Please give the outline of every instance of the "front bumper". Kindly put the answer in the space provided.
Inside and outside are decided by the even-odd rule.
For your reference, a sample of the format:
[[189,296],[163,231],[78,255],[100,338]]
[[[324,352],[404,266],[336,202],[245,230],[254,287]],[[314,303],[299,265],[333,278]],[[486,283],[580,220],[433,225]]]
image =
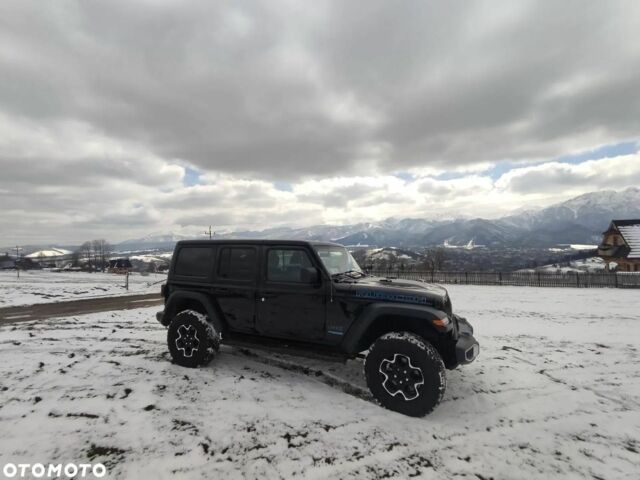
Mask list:
[[479,354],[480,350],[479,344],[473,335],[473,328],[464,317],[456,316],[458,327],[458,333],[459,335],[455,347],[456,360],[458,364],[467,364],[473,362]]

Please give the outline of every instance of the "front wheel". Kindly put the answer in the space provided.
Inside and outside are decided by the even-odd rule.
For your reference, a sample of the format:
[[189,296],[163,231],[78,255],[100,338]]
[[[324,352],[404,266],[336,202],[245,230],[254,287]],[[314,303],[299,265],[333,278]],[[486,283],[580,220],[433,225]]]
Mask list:
[[167,339],[170,352],[175,363],[185,367],[194,368],[209,363],[219,348],[220,337],[212,324],[208,321],[206,316],[194,310],[185,310],[176,314],[169,325]]
[[373,344],[365,360],[365,374],[368,387],[375,398],[382,406],[406,415],[420,417],[430,413],[442,400],[446,386],[445,366],[437,350],[420,336],[409,332],[391,332],[380,337]]

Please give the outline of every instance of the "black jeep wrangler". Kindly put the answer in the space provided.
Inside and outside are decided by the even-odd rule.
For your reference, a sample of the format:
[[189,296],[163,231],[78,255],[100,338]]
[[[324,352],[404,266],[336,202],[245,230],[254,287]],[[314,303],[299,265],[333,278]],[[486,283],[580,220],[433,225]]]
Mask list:
[[188,367],[205,366],[213,357],[221,344],[248,346],[295,354],[321,355],[343,360],[353,358],[366,351],[364,371],[367,383],[373,395],[384,407],[412,416],[421,416],[431,412],[443,397],[446,385],[445,370],[473,361],[480,351],[470,323],[452,312],[452,305],[445,288],[424,282],[373,277],[364,273],[344,246],[321,242],[260,240],[210,240],[206,241],[181,241],[176,245],[167,282],[161,287],[165,302],[164,311],[157,314],[157,319],[168,328],[168,346],[175,363]]

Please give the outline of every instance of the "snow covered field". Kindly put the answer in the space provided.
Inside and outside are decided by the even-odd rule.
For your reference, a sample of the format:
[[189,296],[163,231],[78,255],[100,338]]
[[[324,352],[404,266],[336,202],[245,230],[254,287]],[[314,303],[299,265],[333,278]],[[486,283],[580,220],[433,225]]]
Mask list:
[[159,293],[160,289],[160,282],[166,278],[166,274],[156,274],[152,273],[144,276],[138,273],[132,273],[129,278],[129,290],[125,290],[125,276],[110,273],[60,272],[31,270],[21,271],[19,280],[15,271],[0,271],[0,308],[10,306],[27,305],[85,298],[132,294]]
[[414,419],[381,409],[362,395],[361,361],[352,361],[345,365],[244,353],[227,348],[206,368],[190,370],[169,363],[164,330],[152,317],[156,309],[127,310],[0,327],[0,462],[104,462],[113,478],[275,478],[341,478],[596,479],[638,479],[640,460],[640,322],[640,294],[633,290],[451,286],[454,309],[471,319],[482,347],[476,363],[448,373],[448,389],[443,403],[429,417]]

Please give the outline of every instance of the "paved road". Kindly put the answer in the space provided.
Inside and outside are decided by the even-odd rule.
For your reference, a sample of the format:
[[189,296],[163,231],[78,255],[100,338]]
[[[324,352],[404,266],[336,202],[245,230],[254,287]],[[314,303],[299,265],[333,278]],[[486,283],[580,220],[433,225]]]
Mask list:
[[156,293],[150,294],[96,298],[38,304],[26,306],[0,308],[0,324],[7,324],[21,321],[38,320],[56,317],[61,317],[106,311],[140,308],[162,304],[163,299]]

